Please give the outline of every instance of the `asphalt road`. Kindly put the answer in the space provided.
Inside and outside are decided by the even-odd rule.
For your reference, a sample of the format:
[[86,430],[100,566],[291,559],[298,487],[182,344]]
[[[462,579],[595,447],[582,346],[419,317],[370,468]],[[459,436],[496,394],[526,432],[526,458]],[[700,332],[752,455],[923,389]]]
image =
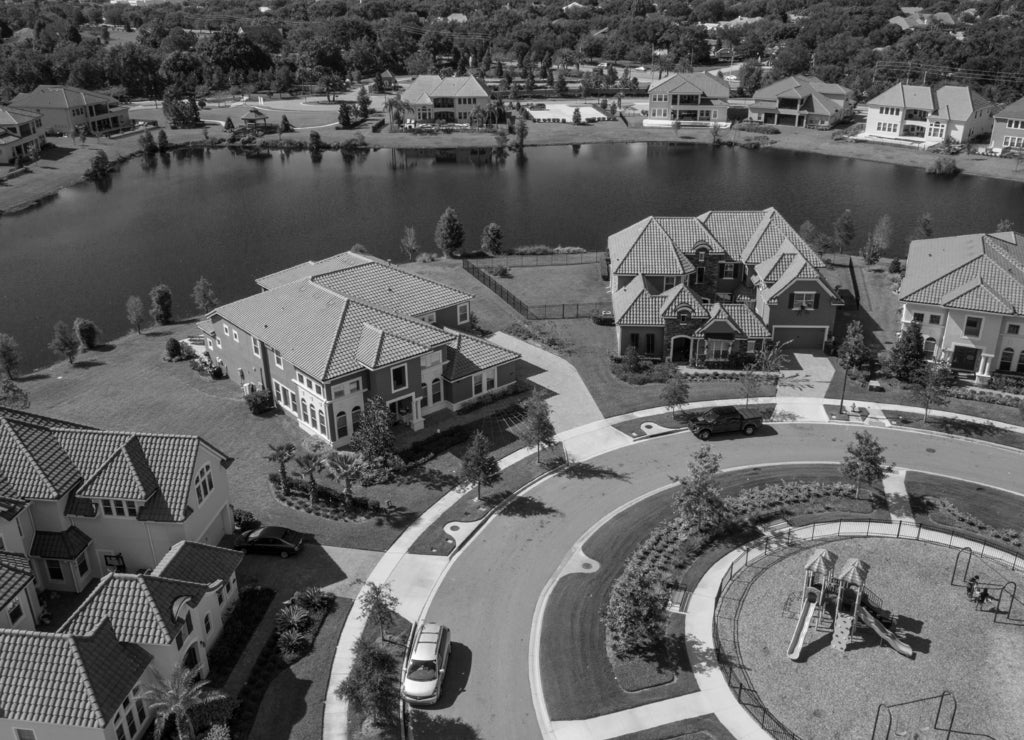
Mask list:
[[[666,485],[670,474],[684,474],[687,460],[700,443],[686,432],[643,442],[591,460],[597,474],[585,479],[554,478],[531,490],[513,515],[497,515],[482,529],[453,562],[429,607],[428,618],[452,627],[453,650],[441,702],[427,710],[448,736],[534,740],[540,736],[530,688],[528,651],[533,613],[538,597],[569,549],[588,529],[610,511],[652,489]],[[948,439],[902,430],[873,428],[869,429],[887,449],[887,458],[897,466],[970,479],[982,484],[1024,491],[1024,452]],[[821,424],[787,424],[765,429],[753,438],[714,438],[712,447],[723,455],[722,468],[784,462],[839,462],[858,427]]]

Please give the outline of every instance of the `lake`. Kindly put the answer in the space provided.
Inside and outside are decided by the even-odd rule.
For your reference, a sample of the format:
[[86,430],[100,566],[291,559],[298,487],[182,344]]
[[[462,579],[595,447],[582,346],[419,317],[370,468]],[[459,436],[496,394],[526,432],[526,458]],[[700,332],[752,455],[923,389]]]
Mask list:
[[130,161],[102,188],[89,184],[62,191],[55,201],[20,215],[0,217],[0,330],[16,337],[25,357],[23,372],[56,360],[46,348],[55,321],[89,317],[111,338],[128,330],[123,304],[130,294],[140,295],[148,307],[148,289],[161,281],[172,287],[177,315],[192,313],[191,287],[201,274],[211,280],[222,303],[255,292],[254,278],[310,259],[321,259],[360,243],[377,256],[399,260],[403,227],[414,226],[422,248],[434,252],[433,229],[442,210],[453,205],[464,225],[467,246],[476,247],[485,224],[500,223],[506,246],[536,244],[581,246],[589,250],[603,249],[608,235],[649,215],[696,215],[709,209],[750,209],[774,206],[797,228],[808,219],[824,229],[847,207],[855,214],[858,246],[881,214],[892,215],[895,253],[902,254],[917,217],[930,211],[936,236],[992,230],[1005,217],[1024,229],[1024,184],[967,177],[935,178],[916,169],[778,150],[714,149],[703,145],[644,143],[536,147],[497,166],[486,151],[369,152],[355,158],[328,151],[317,164],[304,152],[255,161],[223,150],[175,154],[146,163],[139,159]]

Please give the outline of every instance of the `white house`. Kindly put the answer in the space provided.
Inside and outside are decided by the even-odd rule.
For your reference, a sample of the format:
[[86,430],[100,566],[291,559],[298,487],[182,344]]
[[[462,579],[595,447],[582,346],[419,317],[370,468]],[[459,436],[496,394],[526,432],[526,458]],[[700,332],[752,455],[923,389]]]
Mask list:
[[490,94],[486,86],[473,76],[453,77],[442,77],[435,75],[419,75],[402,94],[402,100],[412,107],[407,116],[407,123],[432,123],[438,120],[456,123],[470,123],[474,112],[478,108],[485,109],[490,101]]
[[868,113],[864,131],[867,136],[876,138],[898,140],[927,147],[944,141],[947,137],[953,142],[966,144],[976,137],[991,133],[996,106],[970,88],[956,85],[946,85],[936,88],[898,83],[866,103]]
[[956,371],[974,374],[978,384],[987,384],[993,372],[1024,373],[1024,233],[1000,232],[920,240],[911,243],[904,277],[898,294],[902,305],[902,329],[912,322],[920,324],[926,356],[947,361]]

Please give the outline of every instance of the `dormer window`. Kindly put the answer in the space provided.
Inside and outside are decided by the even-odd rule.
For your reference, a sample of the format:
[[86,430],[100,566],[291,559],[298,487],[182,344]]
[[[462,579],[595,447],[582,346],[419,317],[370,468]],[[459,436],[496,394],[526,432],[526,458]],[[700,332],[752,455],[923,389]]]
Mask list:
[[211,467],[209,464],[205,464],[196,475],[194,479],[194,487],[200,505],[208,495],[212,492],[214,485]]
[[136,517],[138,513],[138,504],[134,501],[128,501],[116,499],[102,499],[100,502],[103,513],[107,516],[128,517]]
[[690,320],[692,313],[690,309],[686,308],[682,308],[677,311],[676,315],[677,321],[684,322]]
[[705,264],[708,251],[706,248],[701,247],[697,249],[696,254],[696,262],[699,264]]

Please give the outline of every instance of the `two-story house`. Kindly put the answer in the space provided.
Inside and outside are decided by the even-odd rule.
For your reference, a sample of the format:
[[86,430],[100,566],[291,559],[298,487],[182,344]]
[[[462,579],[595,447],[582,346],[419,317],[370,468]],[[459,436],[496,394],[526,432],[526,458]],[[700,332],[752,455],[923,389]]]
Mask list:
[[991,136],[991,147],[1003,150],[1014,150],[1019,152],[1024,151],[1024,96],[999,111],[994,115],[994,119]]
[[977,137],[988,134],[992,129],[995,106],[968,86],[945,85],[935,88],[927,86],[897,83],[867,103],[868,114],[864,133],[870,137],[899,140],[927,147],[942,142],[948,138],[951,142],[965,144]]
[[432,123],[439,120],[454,123],[470,123],[476,108],[486,109],[491,99],[490,94],[485,84],[473,76],[454,77],[442,77],[435,75],[419,75],[406,89],[402,95],[402,100],[412,108],[407,114],[407,123]]
[[176,542],[187,539],[214,544],[233,529],[226,472],[231,459],[197,436],[102,431],[13,409],[0,408],[0,539],[6,551],[26,556],[39,588],[78,592],[108,570],[130,571],[154,567]]
[[831,335],[840,298],[819,271],[824,263],[774,208],[759,211],[711,211],[696,217],[662,218],[650,217],[608,237],[608,245],[618,352],[632,345],[642,354],[684,363],[729,362],[758,352],[767,340],[786,343],[791,349],[822,350]]
[[686,125],[697,125],[726,124],[730,89],[727,83],[721,78],[705,72],[674,74],[651,85],[648,92],[648,115],[644,121],[644,127],[671,126],[676,121]]
[[45,140],[41,114],[12,107],[0,107],[0,164],[13,164],[20,158],[33,160],[38,157]]
[[519,355],[480,338],[458,331],[470,325],[470,295],[370,258],[349,254],[305,264],[256,280],[265,291],[212,310],[198,327],[206,334],[209,354],[236,382],[272,390],[276,403],[296,420],[303,431],[341,446],[350,442],[368,397],[376,395],[385,401],[397,420],[420,430],[432,413],[456,409],[516,384]]
[[919,240],[911,243],[899,296],[902,306],[901,330],[913,322],[920,325],[927,357],[949,362],[954,371],[974,375],[978,384],[987,384],[993,372],[1024,373],[1024,233],[1001,232]]
[[815,128],[830,128],[853,113],[855,99],[854,91],[837,84],[827,83],[816,77],[807,75],[795,75],[779,80],[756,91],[749,115],[752,120],[768,124]]
[[43,130],[48,133],[73,134],[80,127],[93,135],[102,135],[128,130],[132,127],[128,108],[112,96],[69,86],[40,85],[30,92],[18,94],[11,102],[11,106],[37,113],[42,117]]

